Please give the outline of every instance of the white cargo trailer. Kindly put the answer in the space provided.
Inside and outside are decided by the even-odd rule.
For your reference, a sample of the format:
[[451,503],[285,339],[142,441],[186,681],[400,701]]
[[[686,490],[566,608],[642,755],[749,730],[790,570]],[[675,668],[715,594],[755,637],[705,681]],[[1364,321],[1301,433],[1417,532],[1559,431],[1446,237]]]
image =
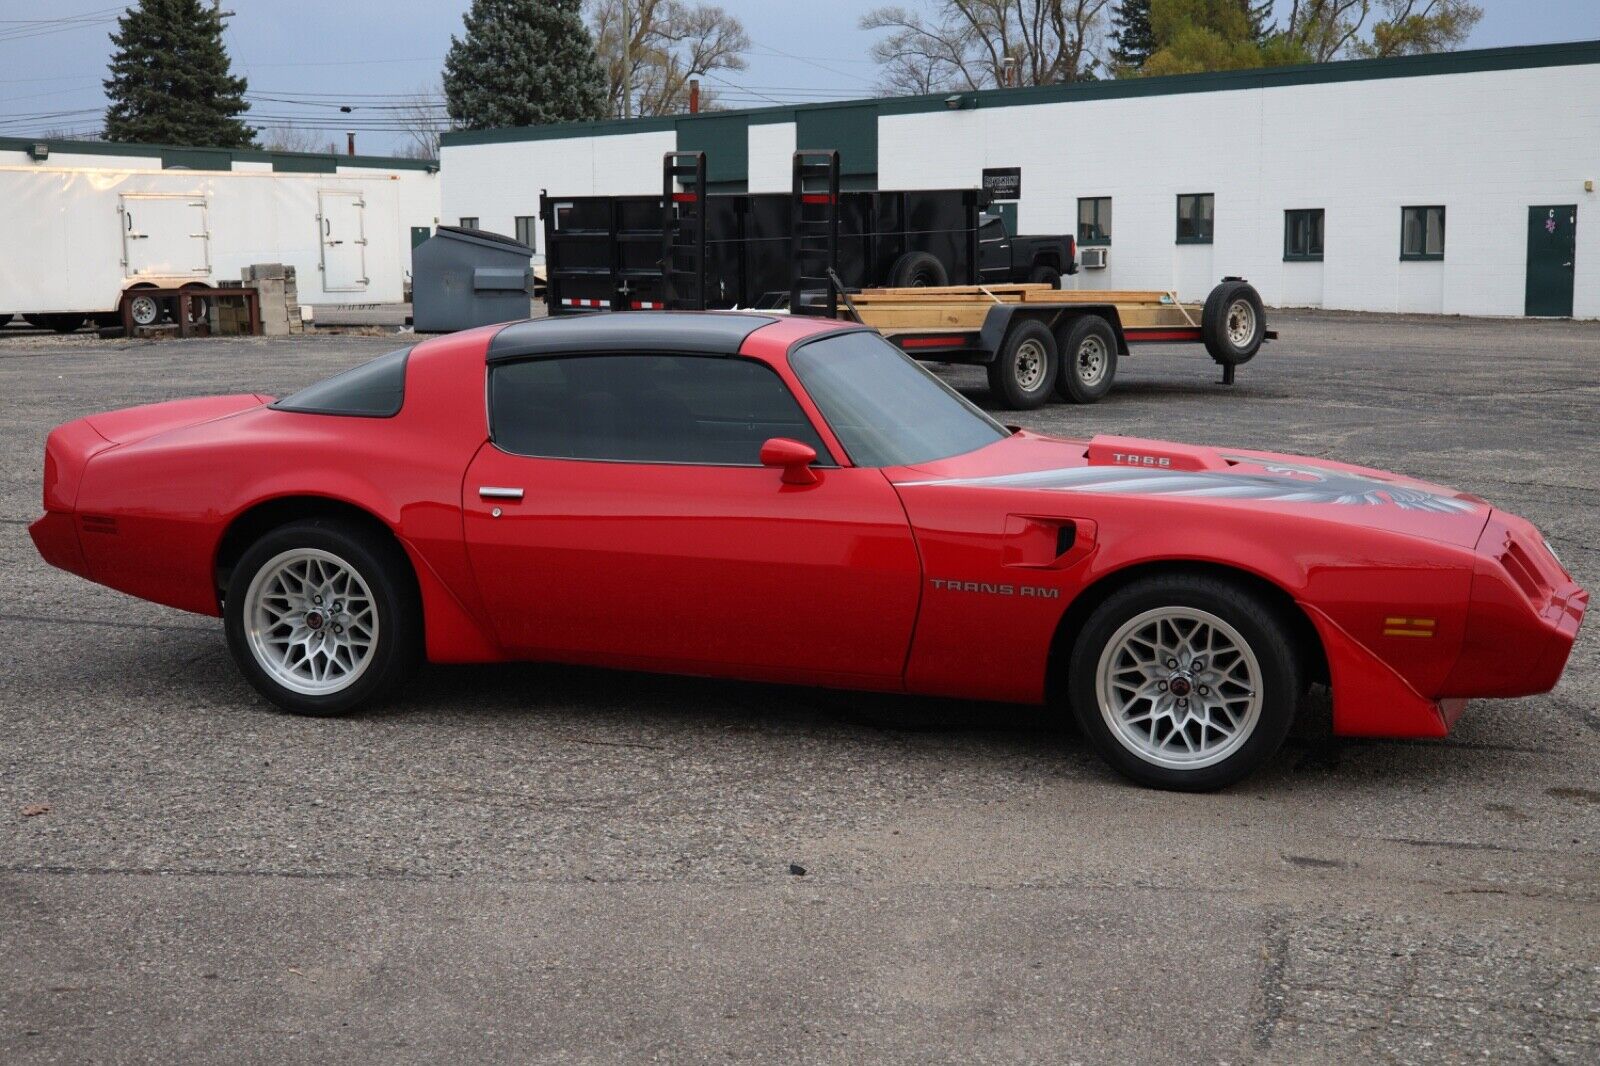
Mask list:
[[135,295],[138,289],[211,285],[239,278],[246,265],[272,262],[295,266],[302,303],[400,302],[409,273],[412,228],[431,227],[438,213],[437,174],[414,170],[344,169],[337,173],[301,173],[256,169],[220,171],[36,165],[0,167],[0,319],[25,315],[38,324],[67,331],[90,318],[119,315],[124,298],[132,302],[136,320],[144,324],[174,309]]

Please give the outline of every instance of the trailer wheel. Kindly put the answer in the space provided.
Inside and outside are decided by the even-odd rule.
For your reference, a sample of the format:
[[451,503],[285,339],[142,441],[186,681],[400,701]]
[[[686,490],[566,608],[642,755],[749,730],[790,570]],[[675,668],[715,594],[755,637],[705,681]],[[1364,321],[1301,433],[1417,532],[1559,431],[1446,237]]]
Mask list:
[[140,293],[136,290],[130,290],[123,297],[128,303],[133,325],[142,327],[155,325],[161,319],[163,312],[161,301],[154,297]]
[[1013,325],[993,362],[988,365],[988,376],[991,394],[1007,408],[1019,410],[1035,409],[1045,403],[1054,387],[1059,369],[1058,349],[1054,335],[1044,324],[1035,320],[1024,320]]
[[1054,267],[1047,264],[1034,265],[1029,274],[1028,283],[1047,283],[1052,288],[1057,289],[1061,288],[1061,272]]
[[[207,322],[210,304],[210,298],[190,298],[189,307],[189,323],[196,324]],[[179,315],[179,301],[175,298],[168,301],[167,314],[172,321],[177,322]],[[184,290],[208,290],[210,286],[197,282],[191,282],[179,287]]]
[[928,252],[907,252],[894,262],[889,273],[889,286],[894,287],[932,287],[948,285],[948,273],[939,258]]
[[1118,351],[1115,331],[1107,320],[1098,315],[1086,314],[1072,319],[1063,332],[1060,346],[1062,367],[1056,382],[1056,391],[1062,399],[1073,403],[1088,404],[1097,402],[1110,391],[1115,377]]
[[1217,363],[1226,366],[1242,365],[1255,356],[1265,337],[1265,316],[1262,302],[1254,287],[1243,281],[1225,281],[1214,288],[1208,296],[1202,313],[1202,335],[1207,349]]

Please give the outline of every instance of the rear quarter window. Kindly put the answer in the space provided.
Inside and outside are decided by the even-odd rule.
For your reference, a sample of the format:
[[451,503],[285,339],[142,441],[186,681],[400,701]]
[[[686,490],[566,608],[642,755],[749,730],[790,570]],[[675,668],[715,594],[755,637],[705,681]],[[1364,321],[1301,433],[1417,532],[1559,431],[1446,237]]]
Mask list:
[[274,408],[291,412],[364,417],[392,417],[400,411],[404,401],[405,374],[410,347],[389,353],[301,390],[273,404]]

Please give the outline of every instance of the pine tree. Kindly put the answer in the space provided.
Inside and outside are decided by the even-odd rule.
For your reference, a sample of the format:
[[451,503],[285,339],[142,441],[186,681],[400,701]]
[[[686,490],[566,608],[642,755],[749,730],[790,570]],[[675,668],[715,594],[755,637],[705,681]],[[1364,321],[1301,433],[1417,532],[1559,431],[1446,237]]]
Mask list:
[[1119,75],[1137,74],[1157,46],[1150,22],[1150,0],[1122,0],[1112,17],[1114,47],[1110,53],[1113,67]]
[[1260,0],[1254,3],[1250,0],[1241,0],[1244,6],[1250,22],[1251,32],[1256,43],[1263,46],[1277,32],[1274,11],[1274,0]]
[[103,83],[108,99],[104,136],[111,141],[231,148],[254,145],[254,130],[238,117],[248,110],[246,79],[234,76],[222,36],[222,17],[214,7],[197,0],[141,0],[118,19],[118,30],[111,38],[116,50],[110,64],[110,77]]
[[476,129],[599,119],[605,116],[606,80],[591,37],[581,18],[581,0],[475,0],[464,17],[465,39],[452,38],[443,78],[449,116],[460,127]]

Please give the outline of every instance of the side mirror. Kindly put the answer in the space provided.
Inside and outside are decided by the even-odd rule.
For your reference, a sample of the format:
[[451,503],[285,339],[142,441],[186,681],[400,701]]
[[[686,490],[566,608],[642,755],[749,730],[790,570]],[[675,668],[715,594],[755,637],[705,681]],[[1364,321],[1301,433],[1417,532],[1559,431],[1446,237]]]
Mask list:
[[781,437],[767,440],[760,449],[760,461],[765,466],[783,468],[782,482],[786,484],[797,485],[808,485],[817,483],[820,479],[810,466],[818,459],[815,449],[799,441]]

